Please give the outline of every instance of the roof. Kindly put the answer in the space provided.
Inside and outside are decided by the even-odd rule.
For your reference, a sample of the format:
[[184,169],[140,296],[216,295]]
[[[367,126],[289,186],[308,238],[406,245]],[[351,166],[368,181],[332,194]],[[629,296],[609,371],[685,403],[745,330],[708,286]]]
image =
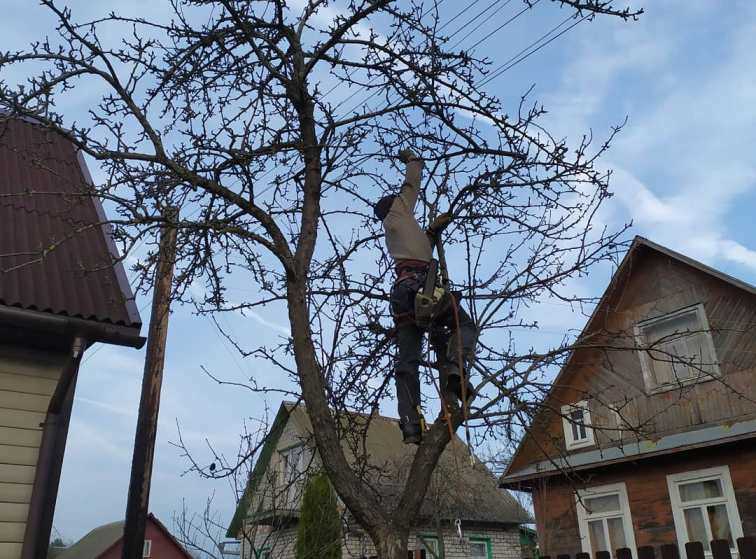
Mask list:
[[566,471],[574,472],[593,468],[599,461],[603,465],[624,463],[668,454],[730,443],[756,438],[756,420],[748,420],[732,424],[716,425],[668,435],[655,440],[643,440],[625,443],[621,446],[595,449],[549,460],[540,461],[500,478],[500,484],[507,487],[528,488],[522,483]]
[[[756,295],[756,287],[704,264],[696,260],[640,236],[636,236],[613,275],[606,289],[578,337],[583,338],[593,330],[595,323],[602,314],[609,300],[628,275],[632,267],[632,262],[646,251],[654,251],[687,265],[703,273],[716,278],[750,294]],[[529,468],[519,469],[513,472],[512,467],[521,451],[528,436],[527,433],[520,442],[507,470],[500,479],[500,487],[508,486],[516,480],[520,481],[524,479],[520,474],[524,474]],[[590,452],[582,452],[568,457],[566,462],[562,459],[556,461],[548,460],[544,461],[543,475],[528,471],[527,478],[531,479],[553,474],[552,468],[556,469],[555,464],[561,464],[565,467],[571,467],[570,460],[574,461],[577,456],[585,455],[585,457],[594,454]],[[571,366],[576,354],[573,350],[552,383],[547,399],[556,387],[560,385]],[[599,449],[592,462],[581,464],[581,469],[583,469],[613,460],[606,455],[607,449]],[[652,453],[639,452],[630,458],[637,459],[656,454]],[[543,411],[543,406],[532,422],[535,423]],[[549,462],[550,468],[545,468],[545,462]],[[669,441],[677,441],[674,437]]]
[[0,114],[0,305],[139,329],[141,325],[139,314],[100,202],[93,194],[92,181],[81,154],[63,137],[30,122]]
[[[119,543],[123,536],[124,521],[116,521],[98,527],[92,530],[77,542],[60,553],[56,555],[56,559],[96,559],[108,550]],[[167,539],[173,542],[178,549],[186,555],[187,559],[192,559],[188,553],[166,528],[151,512],[148,516],[148,522],[151,522],[166,535]]]
[[[509,492],[499,489],[495,478],[485,465],[475,457],[471,465],[469,449],[456,435],[444,451],[436,468],[436,472],[419,515],[424,519],[430,518],[440,511],[448,511],[448,519],[460,518],[463,522],[472,523],[518,524],[532,521],[531,517]],[[416,449],[415,445],[405,445],[402,440],[398,419],[376,415],[368,416],[354,413],[349,415],[348,420],[367,427],[365,443],[369,466],[378,482],[374,482],[382,499],[390,505],[398,501]],[[227,533],[227,537],[236,537],[249,508],[253,495],[258,488],[271,457],[286,424],[293,419],[305,433],[312,433],[312,428],[304,406],[284,402],[279,409],[267,441],[261,451],[244,495],[241,499]],[[342,442],[347,458],[353,457],[346,443]]]

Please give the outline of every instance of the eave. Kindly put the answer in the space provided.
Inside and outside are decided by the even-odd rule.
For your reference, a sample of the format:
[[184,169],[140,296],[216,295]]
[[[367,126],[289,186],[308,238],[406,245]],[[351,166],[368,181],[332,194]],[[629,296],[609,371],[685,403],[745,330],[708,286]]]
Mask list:
[[533,481],[543,478],[560,475],[569,472],[584,471],[632,461],[644,460],[660,456],[730,443],[745,439],[756,438],[756,418],[740,422],[724,424],[668,435],[655,440],[644,440],[613,447],[596,449],[549,460],[542,460],[514,472],[508,473],[499,480],[499,486],[503,488],[528,491],[532,489]]

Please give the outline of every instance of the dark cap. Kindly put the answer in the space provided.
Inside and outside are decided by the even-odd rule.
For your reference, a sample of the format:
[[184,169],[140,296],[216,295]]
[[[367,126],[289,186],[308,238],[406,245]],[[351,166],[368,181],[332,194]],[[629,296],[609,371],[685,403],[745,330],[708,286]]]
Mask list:
[[388,214],[391,208],[396,197],[396,195],[388,195],[381,198],[374,206],[374,212],[375,216],[378,221],[383,221]]

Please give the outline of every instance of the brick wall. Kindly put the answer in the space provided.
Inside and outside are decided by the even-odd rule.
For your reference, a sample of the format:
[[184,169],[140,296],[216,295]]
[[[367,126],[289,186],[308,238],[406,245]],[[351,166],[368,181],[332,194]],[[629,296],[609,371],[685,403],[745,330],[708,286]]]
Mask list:
[[559,553],[574,554],[581,550],[574,491],[578,488],[625,482],[637,546],[651,545],[656,546],[677,542],[666,475],[720,466],[729,466],[739,512],[745,535],[756,534],[756,459],[756,445],[751,441],[666,456],[617,466],[594,473],[581,473],[582,480],[565,481],[559,478],[543,478],[534,492],[534,505],[541,553],[555,555]]
[[[453,530],[447,529],[443,531],[446,559],[469,559],[469,537],[487,538],[491,541],[492,559],[521,559],[519,527],[513,527],[494,529],[471,529],[463,531],[464,540],[460,542]],[[255,549],[271,549],[271,557],[278,559],[295,559],[296,527],[268,532],[259,530],[255,537]],[[358,559],[375,556],[375,549],[368,535],[359,531],[353,531],[346,535],[342,544],[342,559]],[[417,534],[432,535],[436,533],[435,529],[430,528],[426,530],[420,529],[410,537],[409,547],[413,549],[417,546]],[[241,559],[255,559],[250,545],[243,546]]]

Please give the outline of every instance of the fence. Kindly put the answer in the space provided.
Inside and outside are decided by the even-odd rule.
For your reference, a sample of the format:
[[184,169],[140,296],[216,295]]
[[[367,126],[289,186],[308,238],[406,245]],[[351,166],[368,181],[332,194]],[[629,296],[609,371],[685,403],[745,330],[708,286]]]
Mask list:
[[[618,549],[615,555],[616,559],[680,559],[680,554],[676,544],[667,544],[659,547],[657,552],[653,546],[638,547],[636,555],[628,548]],[[690,542],[685,545],[685,553],[688,559],[733,559],[729,542],[725,540],[713,540],[710,544],[710,555],[705,552],[704,545],[700,542]],[[738,559],[756,559],[756,537],[744,537],[737,539]],[[613,559],[609,551],[600,551],[595,554],[595,559]],[[590,554],[583,552],[575,555],[575,559],[591,559]],[[553,559],[572,559],[570,554],[558,554]],[[552,559],[551,556],[545,555],[541,559]]]

